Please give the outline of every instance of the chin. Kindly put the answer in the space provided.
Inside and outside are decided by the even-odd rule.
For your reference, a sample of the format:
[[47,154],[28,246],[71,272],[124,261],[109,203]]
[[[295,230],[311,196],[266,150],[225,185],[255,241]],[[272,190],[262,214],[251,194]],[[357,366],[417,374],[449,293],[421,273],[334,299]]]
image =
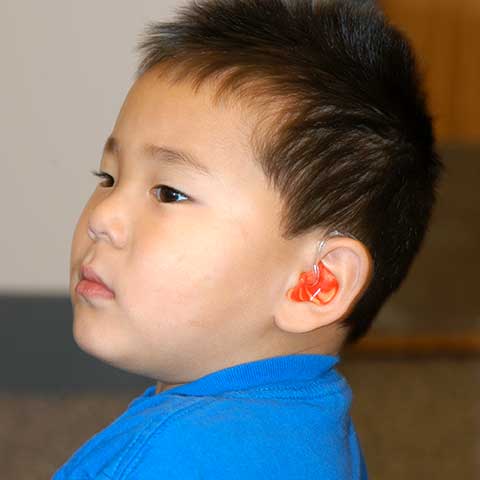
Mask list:
[[112,332],[108,332],[99,328],[101,320],[90,313],[77,311],[82,308],[77,306],[74,310],[73,331],[73,337],[76,344],[82,351],[100,361],[113,367],[130,373],[144,375],[141,369],[135,367],[135,359],[128,355],[128,345],[126,345],[117,337]]
[[114,343],[106,331],[101,332],[101,320],[93,311],[87,311],[88,307],[83,306],[77,301],[73,307],[73,323],[72,332],[74,340],[78,347],[86,353],[103,361],[107,361],[112,353],[116,349]]
[[101,349],[100,335],[95,330],[94,326],[91,325],[95,320],[89,315],[84,312],[77,311],[82,308],[77,302],[75,305],[74,303],[73,324],[72,332],[74,340],[78,347],[86,353],[96,357]]

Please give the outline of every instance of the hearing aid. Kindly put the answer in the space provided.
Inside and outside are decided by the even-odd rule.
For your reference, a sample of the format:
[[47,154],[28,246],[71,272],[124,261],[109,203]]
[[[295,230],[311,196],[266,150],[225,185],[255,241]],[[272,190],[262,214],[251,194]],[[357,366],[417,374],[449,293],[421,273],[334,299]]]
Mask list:
[[321,254],[327,240],[333,236],[347,236],[351,238],[356,239],[353,235],[340,232],[336,230],[329,234],[318,243],[316,256],[312,271],[302,272],[296,286],[288,290],[287,297],[291,300],[299,302],[307,301],[312,302],[318,305],[323,305],[331,301],[337,292],[339,287],[338,282],[334,274],[325,266],[321,260],[317,260],[321,257]]

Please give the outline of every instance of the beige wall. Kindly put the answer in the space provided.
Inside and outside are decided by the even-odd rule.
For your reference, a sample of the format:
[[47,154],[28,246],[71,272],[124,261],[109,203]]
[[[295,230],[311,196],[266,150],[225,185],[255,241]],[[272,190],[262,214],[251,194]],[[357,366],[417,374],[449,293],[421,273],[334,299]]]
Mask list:
[[41,2],[33,0],[1,0],[0,5],[0,129],[1,133],[0,150],[1,165],[0,186],[0,292],[51,293],[68,293],[70,243],[76,219],[97,181],[89,171],[98,167],[102,145],[111,129],[124,97],[132,81],[137,59],[133,51],[137,38],[147,20],[168,18],[180,0],[138,0],[127,2],[108,0],[48,0]]

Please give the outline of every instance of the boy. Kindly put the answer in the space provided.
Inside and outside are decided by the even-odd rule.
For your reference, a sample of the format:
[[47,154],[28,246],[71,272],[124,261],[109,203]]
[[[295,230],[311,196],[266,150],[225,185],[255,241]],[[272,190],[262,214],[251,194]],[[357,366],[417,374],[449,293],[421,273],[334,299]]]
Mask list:
[[372,5],[344,1],[214,0],[186,4],[173,22],[150,25],[139,48],[143,55],[137,74],[105,146],[98,175],[103,178],[84,209],[74,232],[71,255],[71,295],[74,313],[73,335],[78,345],[88,353],[116,367],[156,380],[117,420],[86,442],[52,478],[56,479],[367,479],[367,473],[361,449],[349,412],[352,395],[346,380],[334,369],[343,346],[364,336],[382,304],[404,279],[427,229],[442,165],[435,150],[432,127],[408,42]]

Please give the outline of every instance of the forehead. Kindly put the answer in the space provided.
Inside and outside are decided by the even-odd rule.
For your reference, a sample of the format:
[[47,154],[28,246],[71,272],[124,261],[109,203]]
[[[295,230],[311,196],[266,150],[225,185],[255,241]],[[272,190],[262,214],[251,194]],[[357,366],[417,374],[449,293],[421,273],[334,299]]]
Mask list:
[[203,163],[213,172],[233,173],[238,176],[264,175],[254,157],[250,142],[255,126],[255,119],[253,114],[238,103],[232,102],[228,104],[213,102],[214,89],[205,83],[200,90],[194,91],[190,83],[186,81],[171,83],[168,78],[159,75],[158,67],[143,74],[132,86],[123,104],[114,127],[113,135],[121,145],[133,150],[144,149],[146,145],[165,145],[186,152]]

